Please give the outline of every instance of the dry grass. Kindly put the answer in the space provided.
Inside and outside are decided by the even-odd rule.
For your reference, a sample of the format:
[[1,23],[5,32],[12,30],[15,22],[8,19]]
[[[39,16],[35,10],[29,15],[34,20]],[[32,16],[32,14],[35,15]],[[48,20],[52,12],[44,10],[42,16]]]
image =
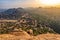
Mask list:
[[24,31],[20,32],[13,32],[9,34],[0,34],[0,40],[60,40],[60,35],[58,34],[41,34],[36,36],[32,36],[27,33]]

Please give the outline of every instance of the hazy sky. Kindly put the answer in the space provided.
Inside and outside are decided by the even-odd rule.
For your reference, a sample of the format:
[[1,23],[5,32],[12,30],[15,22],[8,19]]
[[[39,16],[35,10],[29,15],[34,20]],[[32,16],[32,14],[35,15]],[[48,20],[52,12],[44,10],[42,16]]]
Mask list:
[[35,0],[0,0],[0,8],[9,8],[20,7],[30,7],[34,6],[34,8],[37,4]]

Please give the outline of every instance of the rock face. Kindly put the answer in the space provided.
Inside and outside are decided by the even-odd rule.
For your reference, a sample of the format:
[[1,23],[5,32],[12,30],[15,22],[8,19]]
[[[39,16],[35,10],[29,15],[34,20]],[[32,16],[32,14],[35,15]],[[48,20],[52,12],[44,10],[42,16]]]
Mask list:
[[8,34],[0,34],[0,40],[60,40],[60,35],[58,34],[43,34],[35,36],[29,35],[27,32],[23,31],[17,32],[19,31],[14,31],[16,32],[12,32]]

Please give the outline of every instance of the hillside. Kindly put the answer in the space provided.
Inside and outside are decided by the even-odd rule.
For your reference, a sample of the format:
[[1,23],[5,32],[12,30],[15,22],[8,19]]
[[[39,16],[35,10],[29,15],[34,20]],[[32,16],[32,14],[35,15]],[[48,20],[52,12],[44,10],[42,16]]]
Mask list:
[[53,29],[58,33],[60,33],[59,31],[60,29],[60,10],[59,12],[60,8],[44,8],[38,7],[40,8],[29,8],[31,9],[27,8],[26,11],[28,11],[31,15],[32,16],[39,21],[40,24],[45,25]]
[[[55,34],[60,33],[59,29],[60,31],[60,26],[59,15],[56,15],[58,13],[59,14],[59,11],[60,9],[50,8],[35,8],[29,9],[25,8],[27,9],[23,8],[11,8],[13,9],[9,9],[5,11],[0,13],[0,34],[10,33],[11,32],[16,29],[20,29],[20,28],[25,31],[29,33],[28,31],[31,30],[34,32],[32,33],[34,34],[30,33],[35,36],[40,34],[53,33]],[[56,14],[56,12],[57,12],[57,13]]]

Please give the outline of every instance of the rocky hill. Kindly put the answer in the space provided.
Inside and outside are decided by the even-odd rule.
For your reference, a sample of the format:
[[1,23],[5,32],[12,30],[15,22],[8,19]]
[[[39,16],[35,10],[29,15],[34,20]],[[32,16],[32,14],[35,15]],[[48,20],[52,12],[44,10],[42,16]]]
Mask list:
[[[52,28],[49,27],[52,27],[52,25],[54,26],[55,29],[55,26],[54,25],[55,25],[55,22],[51,21],[51,20],[47,19],[44,16],[42,17],[42,15],[40,16],[36,14],[33,14],[33,13],[32,14],[29,12],[28,11],[26,12],[26,10],[22,8],[12,8],[12,9],[9,9],[3,12],[1,12],[1,14],[0,14],[0,19],[3,19],[3,20],[1,20],[2,21],[4,20],[4,22],[3,22],[2,23],[0,22],[0,27],[1,29],[0,30],[1,35],[2,33],[7,33],[10,32],[16,28],[19,29],[19,28],[22,28],[25,31],[32,29],[34,31],[34,35],[42,34],[42,33],[47,33],[48,31],[49,33],[55,33],[55,31]],[[14,20],[17,20],[17,22],[14,21]],[[51,22],[53,22],[53,24]],[[6,20],[6,19],[8,19]],[[13,21],[12,20],[13,20]],[[52,24],[52,25],[51,24]]]
[[[55,33],[60,33],[59,30],[60,30],[60,24],[59,21],[55,20],[55,19],[53,20],[53,19],[50,19],[49,15],[48,15],[48,18],[45,15],[37,14],[36,13],[40,13],[40,11],[39,12],[37,10],[34,10],[34,11],[33,10],[30,11],[30,10],[26,12],[26,10],[24,10],[23,8],[12,8],[12,9],[9,9],[5,11],[0,13],[0,19],[2,19],[0,23],[0,40],[60,40],[59,38],[60,38],[60,35]],[[14,21],[14,20],[17,20],[17,21]],[[22,30],[19,30],[21,28]],[[19,31],[16,31],[16,30],[19,30]],[[3,20],[4,22],[2,22]],[[52,34],[53,32],[54,34]],[[49,33],[47,34],[47,33]],[[45,12],[44,12],[45,13]],[[13,21],[13,22],[12,21]],[[23,30],[24,30],[24,31]]]

